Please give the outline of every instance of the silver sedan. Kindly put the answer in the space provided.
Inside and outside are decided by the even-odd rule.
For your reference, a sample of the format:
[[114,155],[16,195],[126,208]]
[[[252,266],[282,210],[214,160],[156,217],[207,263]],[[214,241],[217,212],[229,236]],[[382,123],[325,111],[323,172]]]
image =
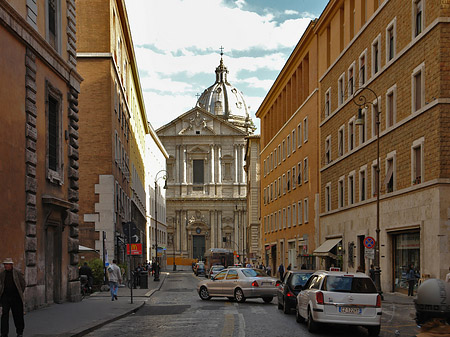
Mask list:
[[212,297],[227,297],[231,300],[235,299],[238,302],[244,302],[248,298],[262,298],[265,303],[270,303],[277,292],[277,288],[280,283],[277,279],[271,277],[261,270],[248,268],[229,268],[220,272],[212,279],[199,282],[197,289],[199,295],[202,300],[208,300]]

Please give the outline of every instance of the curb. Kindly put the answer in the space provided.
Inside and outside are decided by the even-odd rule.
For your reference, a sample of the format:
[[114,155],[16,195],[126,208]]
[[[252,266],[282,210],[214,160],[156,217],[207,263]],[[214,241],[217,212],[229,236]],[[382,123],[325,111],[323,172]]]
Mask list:
[[[73,337],[78,337],[83,336],[100,328],[112,322],[123,318],[131,314],[135,313],[144,306],[146,302],[144,301],[139,306],[124,313],[115,317],[109,319],[100,323],[94,325],[81,331],[74,334],[69,335]],[[157,288],[151,290],[145,294],[145,297],[150,298],[155,292],[160,290],[166,278],[168,273],[165,273],[165,275],[163,279],[159,284]]]

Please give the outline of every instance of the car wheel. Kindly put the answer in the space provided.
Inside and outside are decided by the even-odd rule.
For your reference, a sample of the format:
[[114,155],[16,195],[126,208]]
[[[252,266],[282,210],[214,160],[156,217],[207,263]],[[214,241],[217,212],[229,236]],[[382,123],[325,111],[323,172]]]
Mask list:
[[308,318],[307,325],[308,331],[312,333],[317,331],[318,329],[318,323],[315,322],[312,316],[311,310],[309,308],[308,313]]
[[298,310],[296,308],[296,319],[297,323],[304,323],[305,319],[301,316]]
[[272,302],[273,298],[274,297],[264,297],[262,298],[265,303],[269,303]]
[[379,336],[380,330],[380,325],[376,326],[369,326],[368,329],[368,335],[374,337]]
[[242,290],[243,289],[237,288],[235,291],[235,300],[240,303],[246,302],[245,301],[246,299]]
[[286,314],[290,314],[291,309],[285,299],[283,307],[283,313]]
[[209,294],[209,293],[206,287],[204,287],[204,286],[200,288],[200,290],[199,295],[202,300],[208,300],[212,297]]

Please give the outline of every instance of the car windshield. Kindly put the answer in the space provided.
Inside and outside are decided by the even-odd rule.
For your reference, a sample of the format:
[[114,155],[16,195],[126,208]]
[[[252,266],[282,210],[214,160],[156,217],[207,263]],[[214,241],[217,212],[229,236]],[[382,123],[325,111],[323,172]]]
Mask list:
[[212,267],[212,270],[215,271],[220,271],[224,269],[224,267],[217,267],[216,266]]
[[323,286],[323,290],[328,291],[340,292],[361,293],[377,293],[377,291],[374,284],[370,278],[363,278],[348,276],[327,276],[324,281]]
[[262,270],[254,269],[242,269],[242,273],[247,277],[268,277],[268,275],[264,272]]
[[293,274],[292,278],[291,279],[291,285],[294,286],[294,287],[299,285],[304,286],[312,273],[301,273],[297,274]]

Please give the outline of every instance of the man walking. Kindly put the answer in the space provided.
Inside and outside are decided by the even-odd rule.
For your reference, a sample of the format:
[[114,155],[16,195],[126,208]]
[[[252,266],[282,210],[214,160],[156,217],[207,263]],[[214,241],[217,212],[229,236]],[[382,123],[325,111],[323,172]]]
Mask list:
[[23,336],[24,324],[24,302],[23,293],[25,289],[25,281],[21,272],[17,269],[13,267],[13,260],[10,258],[3,260],[4,270],[0,272],[0,296],[2,308],[1,323],[1,337],[7,337],[9,332],[9,313],[10,309],[12,312],[17,335],[19,337]]
[[121,283],[122,281],[120,268],[116,265],[117,260],[116,262],[115,258],[112,263],[108,266],[108,274],[109,284],[111,296],[111,301],[118,300],[118,298],[117,294],[119,282]]
[[279,275],[280,280],[283,280],[284,276],[284,272],[285,272],[283,264],[281,263],[278,269]]

